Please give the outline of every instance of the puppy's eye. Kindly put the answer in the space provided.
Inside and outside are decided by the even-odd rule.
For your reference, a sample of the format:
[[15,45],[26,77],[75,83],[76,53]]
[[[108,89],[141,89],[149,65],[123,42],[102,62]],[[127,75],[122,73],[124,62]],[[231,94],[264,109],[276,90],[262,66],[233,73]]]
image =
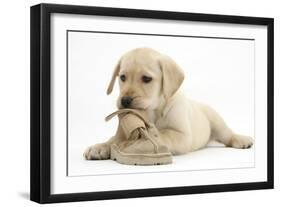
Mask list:
[[152,81],[152,77],[144,76],[142,76],[142,80],[144,83],[148,83]]
[[123,83],[126,79],[126,76],[125,75],[121,75],[120,78]]

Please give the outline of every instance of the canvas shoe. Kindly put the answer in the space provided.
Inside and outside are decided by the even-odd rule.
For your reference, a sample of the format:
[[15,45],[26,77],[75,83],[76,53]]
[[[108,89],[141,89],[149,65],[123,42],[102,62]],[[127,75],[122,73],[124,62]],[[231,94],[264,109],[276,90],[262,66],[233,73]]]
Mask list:
[[132,165],[154,165],[167,164],[172,163],[172,155],[169,151],[167,147],[160,142],[159,135],[158,131],[155,126],[149,123],[143,111],[134,109],[121,109],[107,116],[106,119],[108,121],[117,114],[119,118],[119,124],[118,128],[117,133],[121,134],[125,136],[126,140],[120,143],[111,145],[111,159],[123,164]]

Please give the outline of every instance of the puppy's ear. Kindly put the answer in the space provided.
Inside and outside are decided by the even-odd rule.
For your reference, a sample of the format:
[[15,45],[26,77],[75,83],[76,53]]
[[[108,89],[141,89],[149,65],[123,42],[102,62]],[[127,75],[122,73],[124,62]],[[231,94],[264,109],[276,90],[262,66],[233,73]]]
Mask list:
[[166,56],[162,56],[160,59],[160,66],[162,73],[162,85],[163,93],[164,97],[166,100],[174,95],[174,94],[178,89],[181,85],[184,79],[184,74],[181,68],[177,65],[175,61],[173,61],[170,57]]
[[117,75],[118,76],[120,69],[120,61],[121,63],[120,59],[114,69],[111,80],[107,89],[107,95],[108,95],[112,92]]

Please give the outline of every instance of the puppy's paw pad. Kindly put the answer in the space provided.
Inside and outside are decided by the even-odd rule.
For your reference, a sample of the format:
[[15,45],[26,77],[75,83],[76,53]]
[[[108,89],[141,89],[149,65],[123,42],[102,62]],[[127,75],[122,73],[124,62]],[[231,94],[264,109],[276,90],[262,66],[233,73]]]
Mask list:
[[250,148],[253,144],[254,142],[252,138],[247,136],[236,136],[234,137],[233,137],[231,145],[232,147],[240,149],[245,149]]
[[86,160],[96,160],[109,159],[110,155],[110,149],[109,145],[105,144],[97,144],[92,146],[91,146],[86,149],[83,155]]

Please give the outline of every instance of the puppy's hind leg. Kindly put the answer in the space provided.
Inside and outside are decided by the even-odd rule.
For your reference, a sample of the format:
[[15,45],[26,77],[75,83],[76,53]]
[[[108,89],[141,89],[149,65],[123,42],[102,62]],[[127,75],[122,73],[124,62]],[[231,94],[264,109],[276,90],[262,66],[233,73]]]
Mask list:
[[213,139],[221,143],[222,143],[228,147],[238,148],[239,149],[243,149],[250,148],[253,144],[253,140],[251,137],[237,134],[232,131],[226,124],[220,115],[214,110],[208,106],[204,105],[202,107],[210,122],[211,128],[211,139]]
[[237,134],[235,133],[234,132],[231,138],[230,142],[227,146],[235,148],[245,149],[250,148],[253,144],[253,139],[251,137]]

